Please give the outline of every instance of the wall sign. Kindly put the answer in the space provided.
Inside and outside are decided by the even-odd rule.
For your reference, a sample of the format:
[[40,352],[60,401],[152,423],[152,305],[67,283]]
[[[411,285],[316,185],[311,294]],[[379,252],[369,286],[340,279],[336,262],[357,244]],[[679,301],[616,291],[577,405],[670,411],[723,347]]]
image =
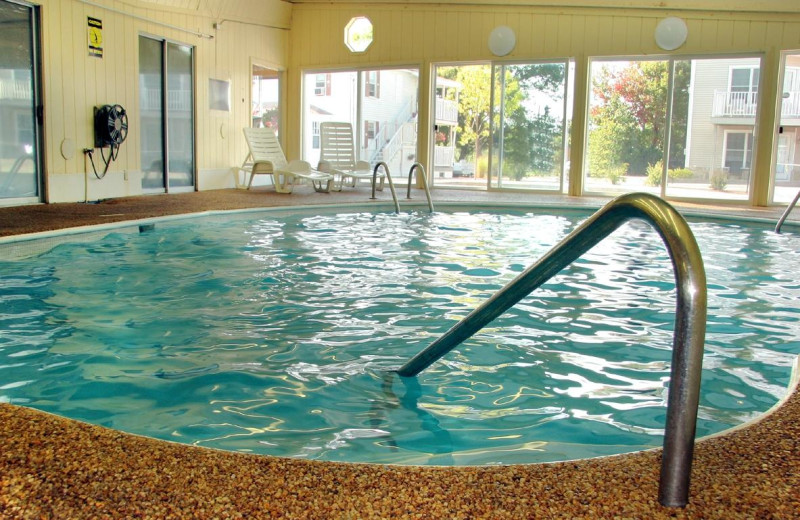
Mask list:
[[209,109],[225,111],[230,112],[230,81],[213,79],[209,78]]
[[87,16],[88,32],[88,55],[92,57],[103,58],[103,53],[102,20]]

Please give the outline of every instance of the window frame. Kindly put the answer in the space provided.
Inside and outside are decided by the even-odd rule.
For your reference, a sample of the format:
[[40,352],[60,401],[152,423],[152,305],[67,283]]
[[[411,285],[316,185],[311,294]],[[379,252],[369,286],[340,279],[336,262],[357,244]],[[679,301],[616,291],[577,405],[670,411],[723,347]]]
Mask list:
[[323,97],[324,96],[331,96],[331,73],[322,73],[320,74],[316,74],[314,92],[315,96]]
[[370,70],[365,72],[365,91],[364,95],[368,98],[380,98],[380,70]]
[[[736,134],[744,134],[744,147],[742,150],[742,163],[740,166],[740,171],[746,169],[752,170],[752,161],[754,153],[754,132],[740,129],[725,129],[723,133],[723,148],[721,156],[721,162],[720,166],[724,168],[728,166],[728,153],[730,149],[728,142],[730,136]],[[737,147],[732,150],[739,150]]]

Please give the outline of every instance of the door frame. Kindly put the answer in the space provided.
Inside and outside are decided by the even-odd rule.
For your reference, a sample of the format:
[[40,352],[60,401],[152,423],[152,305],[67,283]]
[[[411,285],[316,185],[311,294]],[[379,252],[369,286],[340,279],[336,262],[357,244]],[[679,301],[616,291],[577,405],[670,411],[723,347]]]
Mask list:
[[35,168],[35,183],[36,195],[27,197],[0,197],[0,206],[11,206],[42,202],[48,200],[47,184],[45,172],[44,109],[42,81],[41,7],[23,0],[0,0],[0,2],[22,6],[29,10],[31,57],[31,84],[33,131],[34,148],[32,158]]
[[[142,189],[143,194],[180,193],[198,191],[197,158],[197,71],[196,46],[162,36],[148,33],[140,32],[137,39],[137,47],[143,37],[160,43],[162,59],[161,68],[162,102],[163,107],[161,124],[162,134],[162,163],[163,187],[157,188]],[[191,49],[191,66],[192,79],[191,83],[192,101],[191,113],[192,117],[192,128],[190,133],[192,140],[192,169],[191,173],[192,179],[191,186],[170,187],[169,164],[169,140],[168,107],[169,103],[168,66],[167,60],[168,46],[171,44]],[[137,54],[137,67],[139,64],[139,58]],[[141,101],[141,91],[138,97]],[[142,125],[139,125],[141,131]]]

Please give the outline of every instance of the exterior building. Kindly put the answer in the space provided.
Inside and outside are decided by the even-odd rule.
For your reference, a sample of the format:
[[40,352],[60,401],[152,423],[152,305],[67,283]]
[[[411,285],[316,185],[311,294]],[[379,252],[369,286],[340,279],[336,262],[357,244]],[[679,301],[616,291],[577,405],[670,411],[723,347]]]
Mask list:
[[319,160],[320,138],[320,124],[327,121],[350,122],[353,126],[358,158],[374,165],[383,160],[394,175],[406,170],[416,161],[416,131],[418,108],[418,75],[416,70],[404,69],[367,70],[360,73],[350,72],[341,73],[333,72],[309,73],[304,78],[304,117],[303,158],[315,166]]
[[693,60],[692,80],[689,88],[690,108],[690,119],[686,150],[686,164],[699,178],[707,180],[716,175],[726,176],[729,182],[748,184],[752,165],[754,134],[758,102],[758,91],[760,64],[758,58],[724,60]]

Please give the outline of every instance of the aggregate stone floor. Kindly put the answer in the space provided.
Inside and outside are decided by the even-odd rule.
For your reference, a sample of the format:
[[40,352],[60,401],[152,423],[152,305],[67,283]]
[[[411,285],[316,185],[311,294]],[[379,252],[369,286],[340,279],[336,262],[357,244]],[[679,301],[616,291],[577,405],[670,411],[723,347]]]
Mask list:
[[[800,394],[794,386],[783,404],[757,422],[724,435],[699,441],[696,445],[689,506],[681,509],[665,508],[657,502],[661,450],[605,458],[550,464],[449,468],[340,464],[239,454],[192,447],[135,436],[0,402],[0,519],[165,518],[186,519],[249,518],[374,519],[501,519],[600,518],[787,519],[800,518]],[[287,197],[259,191],[223,190],[216,192],[120,199],[93,204],[42,205],[0,209],[0,235],[37,232],[55,228],[178,213],[275,205],[366,202],[364,193],[334,194],[297,193]],[[486,201],[484,195],[455,195],[460,200]],[[773,218],[780,211],[765,209],[753,212]]]

